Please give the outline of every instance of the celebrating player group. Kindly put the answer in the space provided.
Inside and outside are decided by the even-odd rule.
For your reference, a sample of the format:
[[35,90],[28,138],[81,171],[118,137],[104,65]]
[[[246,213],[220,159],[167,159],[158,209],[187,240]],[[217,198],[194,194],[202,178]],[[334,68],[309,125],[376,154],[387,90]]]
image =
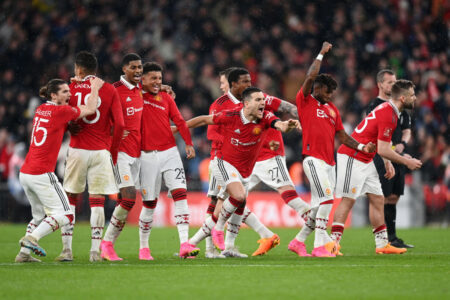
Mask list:
[[[390,244],[385,223],[383,190],[372,158],[377,154],[384,160],[386,180],[395,176],[395,170],[391,162],[404,165],[411,170],[421,168],[421,162],[407,155],[401,155],[393,150],[391,140],[402,110],[414,108],[415,96],[413,82],[398,79],[382,86],[392,96],[372,110],[350,135],[345,132],[338,109],[331,101],[338,84],[329,74],[319,74],[322,61],[333,45],[325,41],[310,68],[293,104],[270,95],[252,85],[250,74],[245,68],[232,67],[220,73],[220,88],[225,93],[211,104],[209,114],[185,121],[178,110],[172,88],[163,84],[163,67],[155,62],[143,62],[139,55],[131,53],[122,58],[122,75],[115,84],[108,84],[96,76],[97,58],[84,50],[75,56],[75,74],[70,84],[60,79],[52,79],[40,91],[40,96],[48,100],[35,111],[29,151],[20,172],[20,181],[32,206],[32,219],[28,224],[25,236],[20,239],[20,249],[15,262],[41,262],[33,255],[46,256],[46,252],[39,244],[40,239],[61,228],[62,250],[56,261],[73,261],[72,239],[75,222],[75,206],[88,185],[91,232],[90,262],[122,260],[114,247],[137,198],[137,193],[141,193],[143,203],[139,219],[140,248],[135,250],[140,260],[153,260],[149,242],[154,214],[163,180],[174,202],[174,213],[180,244],[178,255],[182,258],[195,258],[201,250],[196,245],[206,239],[205,258],[249,257],[236,248],[235,241],[243,222],[259,234],[258,247],[252,255],[264,255],[280,243],[280,237],[264,225],[246,205],[247,194],[261,182],[278,192],[285,203],[295,211],[306,223],[288,245],[288,249],[300,257],[335,257],[342,254],[340,244],[346,219],[357,197],[366,193],[370,203],[369,215],[375,239],[375,253],[400,254],[408,250]],[[183,164],[173,134],[180,134],[186,145],[186,158],[191,159],[196,155],[189,128],[208,126],[207,137],[211,142],[210,180],[208,194],[211,200],[202,227],[189,239],[189,219],[188,196]],[[287,170],[282,132],[302,130],[303,168],[311,187],[311,205],[298,196]],[[59,182],[54,171],[65,130],[70,131],[70,146],[67,153],[63,185]],[[105,217],[104,210],[105,196],[119,193],[117,204],[104,234]],[[326,230],[335,195],[343,198],[334,214],[331,235]],[[315,230],[314,247],[309,255],[305,245],[306,238]],[[336,135],[341,145],[338,151],[336,165],[334,147]],[[278,113],[287,113],[292,117],[284,122],[277,117]]]

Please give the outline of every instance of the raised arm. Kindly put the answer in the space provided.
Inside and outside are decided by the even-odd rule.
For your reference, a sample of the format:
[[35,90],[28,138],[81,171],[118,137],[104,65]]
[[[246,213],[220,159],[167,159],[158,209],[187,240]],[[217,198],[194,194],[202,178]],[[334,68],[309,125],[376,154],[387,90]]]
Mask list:
[[346,130],[338,130],[336,134],[340,142],[345,145],[353,149],[356,149],[367,153],[371,153],[375,151],[376,150],[376,146],[371,141],[367,144],[361,144],[358,142],[352,137],[348,135],[345,131]]
[[82,118],[92,114],[96,111],[98,102],[98,96],[99,90],[103,85],[104,81],[101,79],[97,77],[90,79],[91,87],[91,91],[90,95],[87,100],[86,105],[81,105],[79,106],[80,110],[80,116],[77,118]]
[[303,94],[306,98],[311,92],[311,91],[314,81],[316,77],[319,73],[322,60],[323,56],[332,48],[332,44],[328,43],[329,42],[324,42],[321,49],[319,54],[314,61],[310,67],[307,73],[307,76],[303,84],[302,88]]
[[214,125],[213,118],[214,115],[203,115],[196,117],[189,120],[186,123],[189,128],[195,128],[206,125]]
[[288,132],[296,128],[299,130],[301,130],[300,122],[297,120],[290,119],[286,121],[276,120],[272,127],[282,132]]
[[297,119],[299,118],[298,112],[296,106],[284,100],[281,100],[281,103],[277,111],[277,112],[282,113],[288,113],[293,117]]

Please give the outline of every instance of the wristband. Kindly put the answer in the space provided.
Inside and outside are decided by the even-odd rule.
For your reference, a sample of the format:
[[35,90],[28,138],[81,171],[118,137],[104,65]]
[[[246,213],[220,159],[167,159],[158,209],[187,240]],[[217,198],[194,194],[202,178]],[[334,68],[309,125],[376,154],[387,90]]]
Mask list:
[[405,141],[401,141],[400,144],[403,144],[405,148],[407,147],[407,143]]
[[363,149],[365,145],[360,143],[361,144],[358,144],[357,148],[359,151],[363,151]]
[[322,61],[323,57],[323,54],[318,54],[318,56],[316,58],[317,60]]

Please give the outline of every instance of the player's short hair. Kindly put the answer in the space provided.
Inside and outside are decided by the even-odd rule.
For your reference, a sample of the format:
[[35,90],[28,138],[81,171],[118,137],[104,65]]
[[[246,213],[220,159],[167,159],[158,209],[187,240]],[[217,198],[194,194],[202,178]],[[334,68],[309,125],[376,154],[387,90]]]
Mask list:
[[138,54],[134,53],[129,53],[125,55],[122,60],[122,67],[127,65],[132,61],[142,60],[140,56]]
[[91,74],[95,74],[98,66],[97,60],[96,56],[92,53],[87,51],[82,51],[78,53],[77,53],[75,58],[75,62],[76,66],[83,68],[86,73]]
[[242,93],[242,99],[243,101],[250,100],[252,94],[256,92],[262,92],[262,90],[256,87],[251,86],[251,87],[246,88]]
[[415,88],[415,86],[413,82],[409,80],[401,79],[400,79],[396,81],[392,87],[392,97],[393,99],[397,99],[401,96],[405,94],[410,88]]
[[231,67],[229,68],[228,68],[219,72],[219,76],[226,76],[224,77],[228,80],[229,75],[231,71],[232,71],[237,67]]
[[237,68],[233,68],[228,75],[228,82],[230,87],[232,86],[232,82],[238,82],[241,75],[245,75],[249,74],[248,70],[244,68],[240,68],[236,67]]
[[337,82],[333,79],[331,75],[327,74],[321,74],[317,76],[314,82],[314,85],[325,86],[327,86],[328,90],[328,91],[332,91],[336,89],[338,85],[337,86]]
[[143,66],[143,74],[154,71],[161,72],[163,71],[163,67],[159,64],[155,62],[146,62]]
[[395,75],[394,71],[390,69],[384,69],[380,70],[377,74],[376,79],[377,83],[382,83],[384,80],[384,75],[387,74],[391,75]]
[[51,96],[52,93],[56,93],[60,90],[60,86],[68,83],[61,79],[52,79],[44,86],[40,88],[39,92],[39,96],[50,100]]

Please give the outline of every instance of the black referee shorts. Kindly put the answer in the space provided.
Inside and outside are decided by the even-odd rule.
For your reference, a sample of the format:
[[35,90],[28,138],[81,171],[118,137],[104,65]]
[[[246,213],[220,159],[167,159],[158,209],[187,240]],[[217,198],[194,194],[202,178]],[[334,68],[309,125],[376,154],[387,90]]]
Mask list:
[[392,179],[388,180],[384,176],[386,172],[382,158],[378,154],[374,158],[374,163],[378,172],[383,192],[385,197],[389,196],[393,194],[399,196],[403,195],[404,191],[405,182],[406,166],[393,163],[395,171],[395,175]]

